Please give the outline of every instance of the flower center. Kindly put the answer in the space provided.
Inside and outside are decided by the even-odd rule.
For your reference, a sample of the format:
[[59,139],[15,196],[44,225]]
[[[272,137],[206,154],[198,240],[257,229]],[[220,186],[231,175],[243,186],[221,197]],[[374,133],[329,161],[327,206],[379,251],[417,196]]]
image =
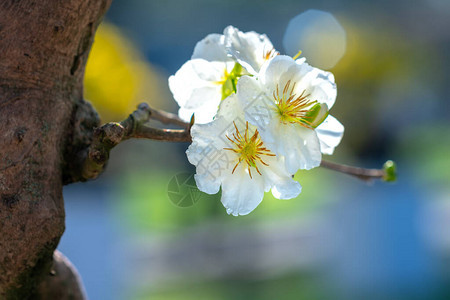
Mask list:
[[310,96],[305,90],[298,96],[294,92],[296,83],[294,82],[291,88],[291,80],[288,80],[280,96],[279,85],[276,86],[276,90],[273,91],[273,96],[276,105],[275,109],[282,123],[286,124],[288,123],[297,124],[310,129],[317,127],[325,119],[328,114],[328,107],[324,104],[319,104],[318,101],[311,101],[307,98]]
[[220,80],[215,82],[217,84],[222,86],[222,96],[221,100],[223,100],[233,93],[237,92],[236,91],[236,85],[238,80],[243,74],[242,66],[238,63],[235,63],[234,67],[233,68],[229,73],[227,69],[225,66],[224,73],[224,74]]
[[269,165],[263,161],[261,157],[262,155],[271,156],[276,156],[272,153],[268,149],[263,146],[263,142],[260,138],[258,130],[256,128],[254,133],[250,138],[249,135],[248,122],[246,122],[246,128],[243,136],[236,126],[235,122],[233,122],[235,129],[235,134],[234,132],[231,139],[227,134],[227,139],[231,141],[235,147],[233,148],[224,148],[225,150],[229,150],[237,153],[239,157],[238,161],[232,171],[232,175],[239,164],[242,162],[246,163],[249,176],[252,178],[251,167],[254,167],[259,174],[262,175],[256,164],[257,160],[258,161],[267,167]]

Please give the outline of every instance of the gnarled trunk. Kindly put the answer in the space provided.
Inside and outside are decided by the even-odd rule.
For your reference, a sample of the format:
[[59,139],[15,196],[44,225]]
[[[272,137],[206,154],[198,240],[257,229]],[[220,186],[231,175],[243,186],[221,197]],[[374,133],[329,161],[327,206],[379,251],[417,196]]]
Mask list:
[[98,117],[90,105],[84,102],[82,85],[85,65],[97,26],[109,5],[111,0],[20,0],[5,0],[0,2],[0,214],[0,299],[54,299],[82,299],[82,291],[76,286],[77,280],[66,260],[58,252],[54,253],[65,227],[65,216],[62,189],[63,184],[79,180],[77,167],[81,154],[91,142],[93,126],[98,126]]

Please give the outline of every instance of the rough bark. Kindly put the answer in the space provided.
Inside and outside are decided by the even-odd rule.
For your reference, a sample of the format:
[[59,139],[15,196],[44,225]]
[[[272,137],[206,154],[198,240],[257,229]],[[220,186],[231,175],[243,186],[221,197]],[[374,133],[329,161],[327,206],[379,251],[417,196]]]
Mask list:
[[57,295],[57,299],[83,299],[81,289],[68,288],[65,284],[73,285],[76,281],[69,264],[58,253],[54,253],[65,227],[65,216],[62,189],[63,184],[79,180],[77,176],[77,158],[90,143],[94,127],[99,125],[98,117],[92,107],[83,100],[82,86],[85,64],[96,29],[111,0],[5,0],[0,2],[0,214],[0,299],[55,299],[48,295]]

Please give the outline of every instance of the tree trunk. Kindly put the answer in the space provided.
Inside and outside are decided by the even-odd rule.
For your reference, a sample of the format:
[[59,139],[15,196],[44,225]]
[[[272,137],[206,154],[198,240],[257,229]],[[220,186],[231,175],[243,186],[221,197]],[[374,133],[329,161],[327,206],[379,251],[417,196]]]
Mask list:
[[83,299],[83,294],[71,265],[56,249],[65,227],[65,216],[62,192],[63,184],[79,180],[79,161],[92,139],[92,130],[99,122],[97,115],[90,105],[83,100],[83,80],[85,65],[96,29],[111,0],[1,0],[0,5],[0,219],[0,299]]

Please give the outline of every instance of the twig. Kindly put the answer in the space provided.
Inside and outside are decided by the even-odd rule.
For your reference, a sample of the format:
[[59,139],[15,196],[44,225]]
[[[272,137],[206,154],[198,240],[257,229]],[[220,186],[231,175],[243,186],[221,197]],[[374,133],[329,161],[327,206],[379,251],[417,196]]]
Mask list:
[[[123,141],[132,138],[144,138],[162,141],[177,142],[191,142],[190,129],[193,123],[188,123],[184,122],[174,114],[152,109],[145,103],[141,103],[136,110],[126,119],[121,122],[111,122],[103,125],[95,129],[92,143],[85,153],[82,165],[81,175],[84,180],[93,179],[99,175],[108,161],[111,149]],[[151,118],[162,123],[179,125],[185,129],[160,129],[147,126]]]
[[191,142],[191,138],[189,130],[163,129],[159,129],[146,126],[142,125],[137,128],[136,132],[127,138],[143,138],[157,140],[161,141],[180,142]]
[[191,124],[185,122],[180,118],[176,115],[171,113],[156,109],[151,108],[145,103],[143,103],[138,106],[143,109],[148,109],[150,112],[150,118],[151,118],[160,122],[164,124],[171,124],[183,127],[187,127]]
[[386,181],[395,181],[396,179],[395,169],[395,165],[392,161],[388,161],[384,164],[383,169],[369,169],[349,166],[328,161],[322,160],[321,164],[320,166],[325,168],[349,175],[355,177],[359,179],[367,182],[371,181],[375,179],[380,179]]

